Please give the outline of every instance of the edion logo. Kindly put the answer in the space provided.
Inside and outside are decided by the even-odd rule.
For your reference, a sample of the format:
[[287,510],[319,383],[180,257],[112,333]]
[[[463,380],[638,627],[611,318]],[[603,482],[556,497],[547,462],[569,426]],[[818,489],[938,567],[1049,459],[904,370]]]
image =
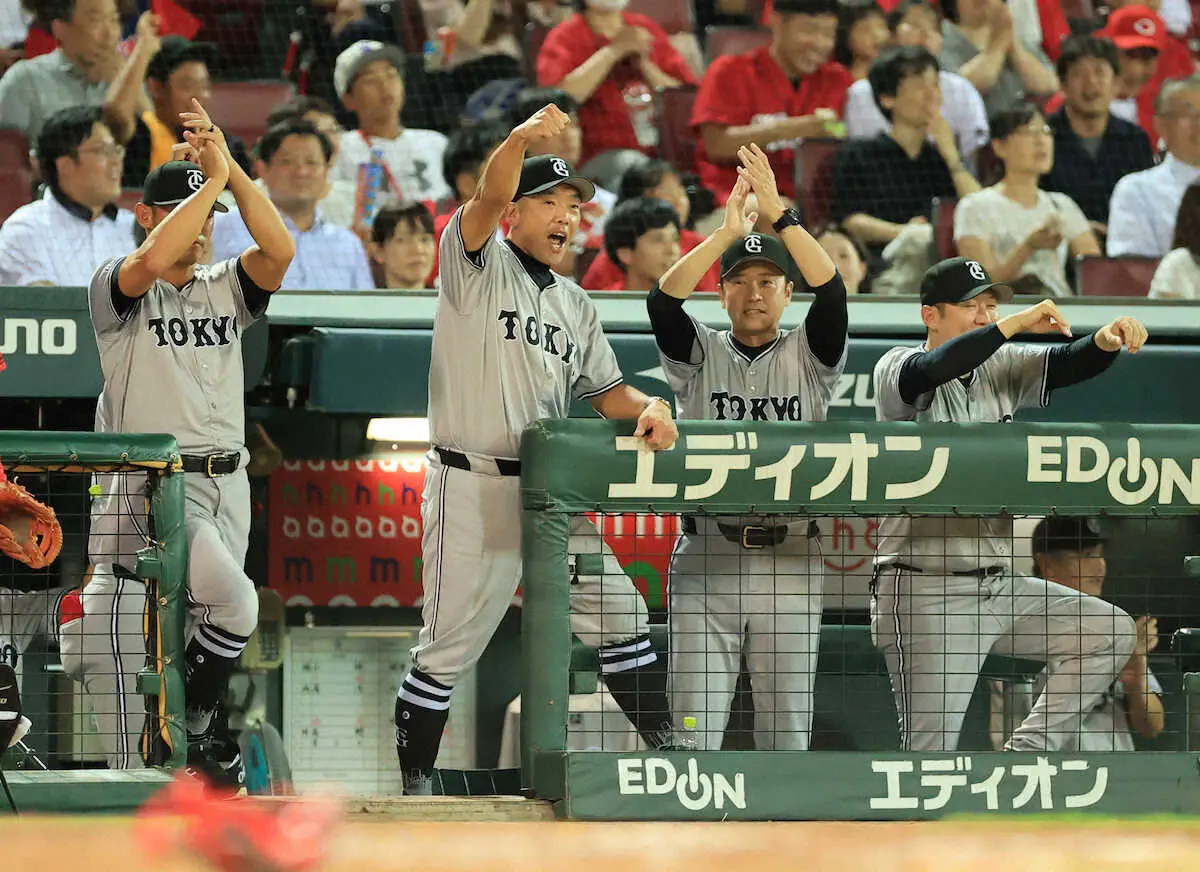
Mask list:
[[27,318],[0,318],[0,354],[57,355],[71,355],[77,351],[77,326],[74,320],[67,318],[47,318],[43,319]]
[[719,810],[725,808],[727,803],[738,809],[747,809],[744,777],[743,773],[734,773],[732,784],[722,773],[701,773],[694,757],[688,759],[686,772],[680,774],[670,759],[655,757],[647,758],[620,758],[617,762],[619,793],[624,796],[657,795],[675,794],[680,804],[687,810],[696,811],[711,807]]
[[1157,504],[1168,505],[1175,501],[1176,492],[1190,505],[1200,505],[1200,458],[1191,458],[1190,469],[1185,470],[1174,458],[1143,458],[1140,440],[1135,437],[1127,438],[1125,456],[1112,456],[1106,442],[1091,436],[1049,436],[1029,435],[1027,439],[1027,481],[1041,483],[1089,483],[1104,480],[1110,495],[1118,503],[1129,506],[1140,504],[1156,498]]

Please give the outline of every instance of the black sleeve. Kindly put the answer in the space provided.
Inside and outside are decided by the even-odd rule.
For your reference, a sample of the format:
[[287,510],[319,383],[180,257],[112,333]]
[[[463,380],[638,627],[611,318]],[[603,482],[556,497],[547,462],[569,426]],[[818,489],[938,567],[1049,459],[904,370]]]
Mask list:
[[647,297],[647,307],[650,321],[659,349],[668,359],[682,363],[689,363],[697,336],[694,324],[689,316],[683,311],[683,300],[663,293],[656,283]]
[[256,317],[261,316],[266,310],[271,296],[271,292],[261,288],[252,280],[244,268],[240,257],[238,257],[236,265],[237,275],[242,291],[244,304],[250,313]]
[[812,289],[815,298],[806,316],[804,325],[809,346],[819,361],[827,367],[834,367],[841,358],[846,345],[848,325],[847,291],[839,272],[823,285]]
[[111,272],[110,287],[110,295],[113,308],[119,319],[124,323],[140,303],[141,298],[128,296],[121,292],[119,285],[119,271],[124,259],[120,258],[114,266]]
[[834,168],[832,176],[830,203],[831,217],[836,221],[841,222],[851,215],[859,213],[870,214],[870,197],[863,194],[864,169],[857,157],[857,143],[848,142],[839,149],[834,161]]
[[931,392],[941,385],[970,372],[985,361],[1003,345],[1005,338],[998,326],[992,325],[965,333],[943,344],[931,351],[911,355],[905,361],[899,374],[898,387],[901,399],[911,405],[922,395]]
[[1072,385],[1094,377],[1102,373],[1114,363],[1119,353],[1105,351],[1095,344],[1093,332],[1068,344],[1057,346],[1050,351],[1047,366],[1047,390],[1053,390]]

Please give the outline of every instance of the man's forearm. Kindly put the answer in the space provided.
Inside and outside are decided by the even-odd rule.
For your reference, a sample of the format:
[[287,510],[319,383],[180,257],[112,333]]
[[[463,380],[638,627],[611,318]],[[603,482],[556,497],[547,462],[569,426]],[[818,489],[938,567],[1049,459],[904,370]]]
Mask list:
[[738,240],[737,236],[719,227],[715,232],[670,267],[660,280],[659,287],[664,294],[679,299],[687,299],[694,291],[713,264],[717,262],[726,248]]
[[905,225],[891,222],[861,212],[849,215],[843,222],[844,227],[857,237],[861,241],[869,243],[889,242],[895,239],[900,233]]
[[295,243],[279,212],[270,200],[266,192],[251,180],[232,157],[226,156],[230,167],[229,187],[237,203],[239,211],[248,231],[263,254],[272,259],[289,260],[293,257]]
[[1122,682],[1130,725],[1136,733],[1144,738],[1155,738],[1161,733],[1165,722],[1165,713],[1160,697],[1149,689],[1147,679],[1147,663],[1145,657],[1138,655],[1122,674]]
[[1014,69],[1021,79],[1026,90],[1033,94],[1043,95],[1052,94],[1059,89],[1059,82],[1056,73],[1047,67],[1018,41],[1010,55]]
[[648,57],[643,57],[640,64],[640,70],[649,86],[654,89],[679,87],[681,82],[664,71]]
[[605,80],[623,56],[610,44],[600,48],[585,61],[569,73],[558,83],[558,87],[565,91],[580,104],[585,103]]
[[604,418],[621,420],[636,419],[640,416],[652,399],[647,395],[630,385],[622,383],[596,398],[594,407]]
[[136,118],[142,99],[144,81],[152,53],[139,42],[108,88],[102,110],[106,122],[112,131],[114,138],[121,143],[128,143],[136,130]]

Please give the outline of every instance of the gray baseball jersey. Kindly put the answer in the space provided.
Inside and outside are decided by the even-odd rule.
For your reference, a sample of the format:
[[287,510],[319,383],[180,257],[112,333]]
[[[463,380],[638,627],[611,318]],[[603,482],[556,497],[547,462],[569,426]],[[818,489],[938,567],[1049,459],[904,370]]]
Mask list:
[[[1064,744],[1059,750],[1066,753],[1110,751],[1134,751],[1133,732],[1129,721],[1126,705],[1127,692],[1122,682],[1117,679],[1095,706],[1084,714],[1075,741]],[[1047,674],[1043,671],[1034,683],[1030,694],[1023,701],[1024,709],[1018,712],[1018,718],[1023,717],[1032,706],[1032,701],[1045,690]],[[1160,683],[1152,671],[1147,669],[1146,688],[1149,692],[1161,696],[1163,691]]]
[[236,258],[196,268],[194,279],[180,289],[161,279],[122,316],[114,306],[112,297],[122,257],[104,263],[91,278],[89,303],[105,384],[97,406],[96,429],[101,432],[169,432],[175,435],[183,452],[201,454],[244,448],[244,396],[241,334],[262,312],[251,312],[246,306]]
[[693,320],[696,336],[689,361],[673,361],[660,351],[659,355],[668,383],[675,394],[679,418],[708,420],[801,421],[824,421],[833,393],[846,361],[845,351],[836,366],[830,368],[818,360],[809,347],[804,327],[782,331],[768,349],[752,360],[734,345],[729,330],[714,330]]
[[538,418],[567,418],[572,398],[587,399],[601,394],[622,382],[620,370],[593,303],[576,283],[556,274],[553,286],[541,291],[508,244],[490,236],[481,251],[468,255],[460,233],[461,208],[448,223],[439,245],[440,293],[434,328],[429,383],[429,419],[432,445],[490,457],[517,458],[522,430]]
[[[1049,346],[1004,344],[965,379],[954,379],[921,396],[910,405],[900,396],[899,377],[906,359],[925,350],[924,346],[912,348],[899,347],[889,350],[878,361],[873,372],[877,420],[931,422],[1011,422],[1018,408],[1045,405],[1048,400],[1047,375]],[[881,518],[876,564],[900,562],[928,571],[960,571],[995,565],[1011,567],[1012,518],[972,518],[892,516]]]

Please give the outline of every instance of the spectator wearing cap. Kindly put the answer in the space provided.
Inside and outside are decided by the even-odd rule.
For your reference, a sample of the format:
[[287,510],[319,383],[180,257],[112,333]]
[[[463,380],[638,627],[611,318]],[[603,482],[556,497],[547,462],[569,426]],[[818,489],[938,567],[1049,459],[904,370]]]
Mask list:
[[60,44],[54,51],[31,59],[18,61],[0,79],[0,127],[21,130],[31,141],[36,141],[46,120],[63,109],[82,106],[100,106],[104,101],[110,83],[115,78],[123,63],[118,47],[121,23],[115,0],[52,0],[48,16],[53,34]]
[[1111,111],[1120,64],[1117,48],[1110,40],[1077,34],[1063,43],[1057,66],[1062,86],[1062,104],[1046,119],[1054,135],[1054,165],[1041,182],[1045,190],[1065,193],[1078,205],[1100,236],[1107,232],[1109,204],[1114,187],[1123,176],[1149,168],[1155,163],[1149,138],[1136,123],[1118,117]]
[[[1136,618],[1137,638],[1134,652],[1099,703],[1083,715],[1076,735],[1056,749],[1066,753],[1135,750],[1134,735],[1151,740],[1162,732],[1165,721],[1161,685],[1149,667],[1148,656],[1158,645],[1157,619],[1148,615]],[[1105,554],[1106,537],[1094,520],[1076,517],[1050,516],[1039,521],[1033,532],[1031,545],[1035,574],[1051,583],[1079,591],[1091,597],[1102,598],[1107,569]],[[1005,720],[1020,720],[1044,688],[1046,676],[1044,671],[1035,681],[1031,692],[1016,701],[1021,710],[1007,713]]]
[[537,77],[539,85],[561,88],[579,104],[583,161],[610,149],[632,149],[653,153],[657,143],[652,90],[697,83],[696,75],[673,45],[663,28],[646,15],[623,11],[628,0],[582,0],[583,10],[552,29],[541,46],[537,59]]
[[[126,145],[124,177],[128,186],[138,185],[150,170],[172,159],[172,150],[184,141],[180,113],[192,111],[192,99],[206,106],[211,96],[210,66],[216,49],[208,43],[194,42],[175,35],[158,38],[155,17],[146,15],[139,23],[138,38],[129,62],[113,82],[104,103],[105,117],[120,142]],[[250,172],[253,165],[245,145],[237,136],[227,135],[230,151],[243,170]],[[143,86],[150,97],[152,106],[142,107]]]
[[[631,167],[622,175],[618,195],[618,203],[643,197],[666,201],[672,206],[680,222],[679,238],[681,253],[686,254],[706,239],[691,227],[691,203],[687,191],[679,174],[669,163],[655,158]],[[621,269],[609,255],[606,247],[601,249],[590,265],[581,283],[585,288],[593,290],[609,288],[621,282],[623,277]],[[719,264],[714,264],[697,285],[697,291],[716,291],[719,283]]]
[[310,123],[329,140],[332,150],[330,161],[330,175],[328,191],[319,203],[323,220],[339,227],[353,229],[355,217],[357,186],[355,182],[331,177],[339,156],[341,139],[344,132],[331,105],[319,96],[297,95],[273,107],[267,117],[266,123],[268,128],[293,120],[303,120]]
[[[514,128],[546,105],[553,104],[569,116],[571,121],[558,136],[532,142],[527,147],[527,156],[554,155],[561,157],[573,166],[579,166],[583,155],[582,129],[580,125],[579,106],[572,96],[560,88],[539,87],[524,89],[518,94],[511,111],[510,120]],[[579,227],[574,238],[572,252],[559,266],[566,270],[573,270],[575,257],[585,246],[596,247],[602,243],[604,224],[617,200],[615,193],[596,184],[594,196],[582,204],[582,213]]]
[[1200,183],[1192,183],[1184,194],[1177,215],[1171,251],[1162,259],[1153,276],[1148,296],[1153,299],[1200,299]]
[[18,208],[0,227],[0,285],[35,285],[86,286],[96,268],[109,259],[127,254],[134,248],[132,235],[133,214],[114,206],[120,193],[120,172],[123,150],[101,118],[99,107],[80,107],[61,110],[44,123],[36,143],[39,167],[47,188],[41,199]]
[[382,287],[395,290],[412,290],[432,287],[431,272],[434,268],[436,245],[434,237],[434,216],[423,203],[404,204],[390,204],[381,209],[373,221],[371,232],[371,240],[368,246],[372,259],[381,267],[383,274]]
[[601,290],[618,291],[649,291],[656,286],[660,278],[680,257],[680,219],[671,204],[665,201],[646,197],[639,197],[619,203],[610,216],[605,228],[604,249],[611,261],[617,264],[622,275],[620,279]]
[[[310,122],[295,118],[267,130],[259,142],[256,169],[271,201],[280,213],[295,242],[296,253],[280,286],[287,289],[322,290],[353,290],[375,288],[364,247],[354,232],[324,221],[319,204],[327,189],[331,143]],[[236,211],[216,219],[213,234],[214,259],[218,261],[237,256],[253,244],[251,233]]]
[[[987,116],[983,101],[973,84],[955,72],[939,70],[939,79],[942,95],[942,114],[950,126],[965,165],[974,168],[977,150],[989,141]],[[893,9],[888,18],[893,44],[903,46],[921,46],[937,56],[942,49],[941,14],[928,0],[904,0]],[[851,138],[868,138],[887,132],[888,122],[876,104],[868,76],[853,83],[848,92],[844,115],[847,136]]]
[[1054,163],[1054,133],[1038,110],[1027,104],[998,114],[991,122],[993,149],[1004,165],[1004,177],[995,185],[964,197],[955,210],[954,235],[960,254],[978,262],[995,281],[1006,283],[1017,292],[1062,297],[1073,294],[1066,275],[1067,256],[1094,256],[1102,253],[1083,212],[1067,195],[1039,190],[1039,180]]
[[1124,177],[1115,185],[1110,205],[1106,249],[1110,258],[1132,255],[1162,258],[1170,250],[1176,216],[1185,190],[1200,177],[1200,74],[1194,74],[1185,79],[1168,81],[1159,93],[1156,108],[1155,125],[1167,149],[1166,157],[1156,166]]
[[957,20],[943,21],[943,43],[939,58],[942,68],[957,72],[972,83],[982,96],[989,116],[1014,107],[1028,96],[1048,96],[1058,91],[1058,81],[1050,61],[1039,45],[1027,43],[1015,34],[1013,16],[1004,0],[957,0]]
[[869,80],[879,109],[890,120],[889,130],[872,138],[852,140],[840,149],[834,167],[830,215],[863,244],[876,263],[881,262],[883,248],[912,223],[927,223],[933,198],[962,198],[980,189],[978,184],[961,159],[952,132],[942,114],[938,59],[924,47],[908,46],[887,48],[870,68]]
[[437,202],[450,196],[451,192],[440,173],[447,139],[436,131],[402,127],[400,117],[406,97],[403,75],[404,55],[397,46],[361,39],[338,55],[334,75],[335,92],[345,107],[356,114],[359,127],[343,134],[339,158],[334,170],[334,178],[357,182],[360,166],[369,164],[376,148],[382,153],[384,173],[388,191],[401,200]]
[[717,58],[708,69],[699,88],[690,122],[698,137],[696,156],[701,181],[723,203],[736,182],[737,152],[742,146],[757,142],[768,154],[782,195],[792,200],[795,196],[794,148],[802,138],[836,136],[843,133],[839,120],[851,81],[849,71],[832,59],[839,14],[838,0],[779,0],[770,15],[771,44],[747,53]]
[[1120,51],[1120,66],[1112,112],[1120,117],[1139,124],[1156,144],[1158,134],[1155,128],[1155,100],[1166,79],[1187,77],[1194,71],[1195,65],[1186,46],[1170,36],[1163,21],[1149,4],[1122,5],[1111,14],[1104,28],[1095,35],[1111,39]]

